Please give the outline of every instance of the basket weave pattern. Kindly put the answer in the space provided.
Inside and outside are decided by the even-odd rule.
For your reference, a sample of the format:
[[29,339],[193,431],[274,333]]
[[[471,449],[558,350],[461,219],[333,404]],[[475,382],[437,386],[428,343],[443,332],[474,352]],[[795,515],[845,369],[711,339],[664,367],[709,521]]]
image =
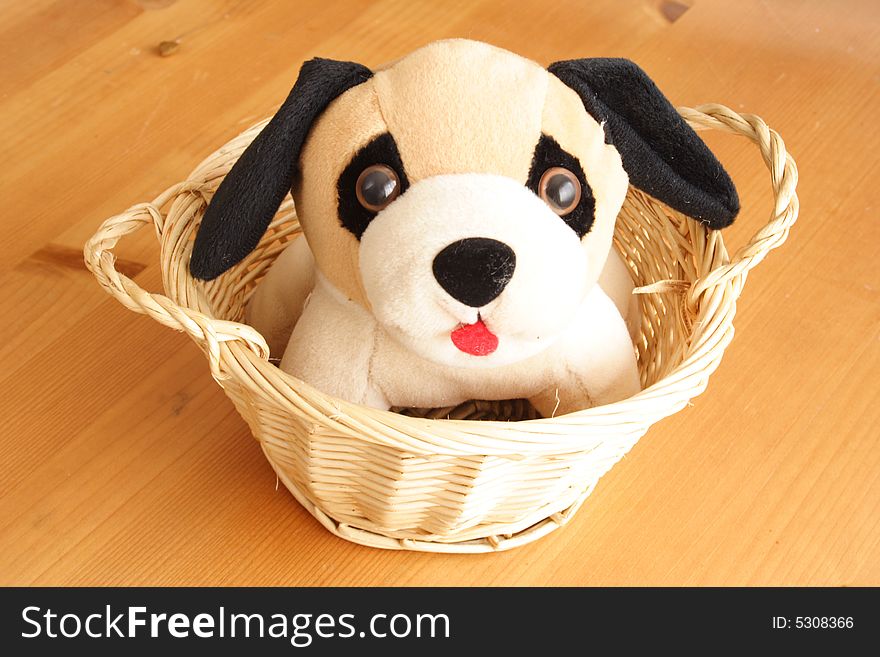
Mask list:
[[[651,424],[677,411],[703,391],[733,335],[733,317],[748,271],[785,240],[798,212],[796,165],[778,135],[756,116],[738,114],[718,104],[678,110],[695,129],[718,129],[749,138],[758,148],[768,169],[775,202],[768,223],[730,258],[721,236],[632,188],[616,225],[615,246],[629,265],[640,294],[642,323],[637,345],[643,391],[627,400],[555,418],[537,420],[526,402],[470,402],[459,407],[406,414],[379,411],[333,398],[282,372],[269,361],[267,344],[256,330],[240,322],[248,295],[289,241],[299,230],[292,201],[288,196],[258,248],[244,261],[209,284],[193,280],[187,271],[192,241],[206,206],[219,183],[265,122],[252,127],[203,161],[186,181],[173,185],[152,202],[139,204],[107,220],[85,246],[85,261],[103,287],[128,308],[188,334],[205,352],[213,377],[221,385],[251,429],[280,480],[329,531],[349,540],[377,547],[482,553],[526,544],[567,522],[607,470],[626,454]],[[148,293],[115,269],[112,249],[122,237],[150,224],[158,237],[165,295]]]

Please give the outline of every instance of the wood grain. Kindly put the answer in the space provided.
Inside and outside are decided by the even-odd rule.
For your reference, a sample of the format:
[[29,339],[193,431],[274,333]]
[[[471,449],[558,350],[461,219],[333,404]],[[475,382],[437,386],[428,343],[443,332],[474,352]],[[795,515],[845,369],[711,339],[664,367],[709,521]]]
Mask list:
[[[766,1],[530,1],[307,0],[300,2],[44,0],[0,5],[0,140],[8,157],[0,181],[3,234],[0,244],[0,379],[0,584],[647,585],[880,585],[880,234],[875,190],[880,136],[873,110],[880,100],[880,8],[876,2]],[[462,556],[385,552],[351,545],[326,533],[277,483],[245,425],[212,379],[202,354],[184,337],[127,311],[104,294],[77,259],[83,243],[103,219],[181,179],[210,151],[277,107],[290,88],[301,60],[318,54],[377,66],[433,39],[452,35],[486,40],[546,63],[577,56],[620,55],[638,61],[677,105],[719,102],[762,116],[783,135],[800,168],[801,217],[787,244],[752,273],[738,308],[737,335],[705,393],[690,408],[660,423],[607,475],[571,524],[534,544],[496,555]],[[762,167],[746,144],[714,134],[708,137],[742,191],[744,211],[727,239],[739,245],[767,218],[768,193]],[[122,248],[125,270],[147,289],[161,288],[154,239],[146,230]],[[157,54],[163,40],[180,43],[168,57]]]

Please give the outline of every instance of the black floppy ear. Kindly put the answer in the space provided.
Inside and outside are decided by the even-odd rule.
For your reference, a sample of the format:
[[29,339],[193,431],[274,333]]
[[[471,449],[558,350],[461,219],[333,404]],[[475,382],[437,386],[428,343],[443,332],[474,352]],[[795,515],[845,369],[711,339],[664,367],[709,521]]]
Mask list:
[[562,61],[552,64],[547,70],[579,94],[588,113],[605,128],[606,141],[616,146],[632,184],[677,210],[706,224],[709,228],[718,229],[730,225],[739,211],[739,199],[735,188],[729,176],[705,144],[682,118],[643,70],[627,59],[597,58]]
[[331,101],[348,89],[364,82],[372,76],[372,72],[361,64],[316,58],[303,64],[294,87],[277,113],[243,153],[218,188],[205,213],[196,237],[190,262],[190,271],[194,277],[205,280],[215,278],[239,262],[256,247],[292,184],[302,146],[313,122]]

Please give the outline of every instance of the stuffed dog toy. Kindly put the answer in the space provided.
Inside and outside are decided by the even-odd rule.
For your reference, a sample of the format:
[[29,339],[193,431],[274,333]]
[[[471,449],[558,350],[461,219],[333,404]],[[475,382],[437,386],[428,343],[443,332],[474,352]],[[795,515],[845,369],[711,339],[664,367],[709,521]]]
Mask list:
[[221,275],[255,248],[287,192],[291,190],[306,240],[297,239],[281,254],[253,296],[246,318],[265,335],[274,353],[284,352],[280,367],[327,393],[382,409],[397,406],[441,407],[472,399],[529,398],[542,415],[560,414],[626,398],[640,389],[635,353],[623,315],[632,315],[629,272],[617,256],[609,258],[615,221],[631,184],[715,230],[731,223],[740,208],[735,188],[721,165],[640,68],[622,58],[560,61],[546,68],[501,49],[464,39],[432,43],[375,72],[355,63],[316,59],[305,63],[287,100],[230,171],[211,200],[195,240],[190,265],[193,276],[207,281]]

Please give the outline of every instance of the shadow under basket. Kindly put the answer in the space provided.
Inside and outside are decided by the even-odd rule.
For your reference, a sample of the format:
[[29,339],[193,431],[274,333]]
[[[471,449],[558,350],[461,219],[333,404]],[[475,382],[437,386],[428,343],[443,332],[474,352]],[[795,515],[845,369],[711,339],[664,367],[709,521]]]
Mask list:
[[[756,116],[741,115],[717,104],[678,110],[695,129],[717,129],[749,138],[759,149],[770,174],[774,203],[768,224],[730,258],[721,235],[632,188],[617,222],[614,244],[631,270],[641,304],[642,321],[636,344],[643,392],[623,401],[550,419],[538,419],[525,401],[479,402],[412,415],[381,411],[333,398],[284,373],[269,361],[267,343],[256,330],[240,322],[250,293],[281,251],[300,229],[289,196],[257,249],[245,261],[210,283],[193,280],[188,270],[193,238],[207,204],[223,177],[266,122],[254,126],[211,155],[185,181],[172,186],[152,202],[139,204],[107,220],[85,246],[85,262],[105,289],[128,308],[188,334],[205,352],[213,377],[221,385],[251,429],[280,480],[328,531],[348,540],[375,547],[445,552],[491,552],[531,542],[569,521],[605,472],[624,456],[653,423],[677,411],[702,392],[732,337],[736,303],[750,270],[785,239],[798,214],[796,166],[778,135]],[[116,270],[112,250],[119,238],[151,224],[158,238],[165,295],[150,294]]]

